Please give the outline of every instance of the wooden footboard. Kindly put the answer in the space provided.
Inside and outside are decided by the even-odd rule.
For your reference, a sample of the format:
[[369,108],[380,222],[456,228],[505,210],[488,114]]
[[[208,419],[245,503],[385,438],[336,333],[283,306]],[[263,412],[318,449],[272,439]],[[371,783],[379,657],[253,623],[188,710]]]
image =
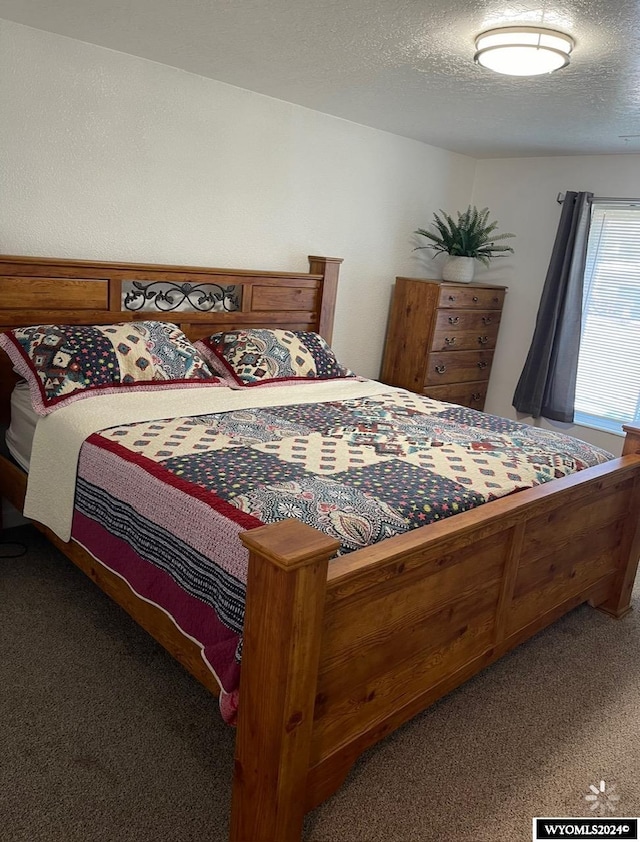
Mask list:
[[[618,617],[627,612],[640,552],[640,456],[627,454],[623,458],[489,504],[332,561],[325,576],[333,542],[296,522],[265,527],[242,536],[251,553],[247,614],[248,634],[244,646],[231,835],[233,842],[291,842],[300,838],[304,814],[335,791],[360,753],[447,692],[585,600]],[[638,431],[629,431],[626,453],[638,453]],[[266,693],[264,681],[268,675],[272,683]]]

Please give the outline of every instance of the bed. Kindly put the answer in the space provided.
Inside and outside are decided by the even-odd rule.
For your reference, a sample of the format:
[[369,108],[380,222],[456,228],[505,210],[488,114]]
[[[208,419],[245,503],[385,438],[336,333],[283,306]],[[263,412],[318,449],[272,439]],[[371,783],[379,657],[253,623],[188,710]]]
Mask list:
[[[402,723],[577,605],[586,602],[618,618],[628,611],[640,550],[640,430],[628,427],[622,456],[334,558],[339,542],[294,518],[239,532],[239,541],[249,551],[230,834],[232,842],[291,842],[300,838],[304,814],[334,793],[359,755]],[[0,258],[0,330],[47,323],[93,325],[149,319],[146,303],[157,303],[153,318],[176,323],[193,341],[219,331],[246,327],[314,331],[330,342],[340,259],[310,257],[310,273],[283,273],[75,261],[7,256]],[[180,632],[164,612],[136,594],[76,541],[64,541],[48,528],[35,523],[53,542],[215,695],[220,687],[191,637]],[[22,510],[28,476],[14,461],[0,456],[0,495]],[[9,421],[10,399],[16,379],[9,358],[1,353],[0,406],[4,423]]]

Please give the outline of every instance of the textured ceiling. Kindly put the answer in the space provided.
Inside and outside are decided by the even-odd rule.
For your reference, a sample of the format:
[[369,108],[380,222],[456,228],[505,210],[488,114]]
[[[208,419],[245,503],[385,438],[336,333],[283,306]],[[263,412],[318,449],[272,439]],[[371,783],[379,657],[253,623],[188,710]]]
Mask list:
[[[526,2],[464,0],[259,0],[0,0],[0,17],[156,61],[343,118],[479,158],[522,156],[640,152],[640,3],[636,0],[545,0]],[[576,44],[569,67],[551,75],[532,78],[502,77],[473,64],[474,36],[489,27],[519,22],[554,25],[574,36]]]

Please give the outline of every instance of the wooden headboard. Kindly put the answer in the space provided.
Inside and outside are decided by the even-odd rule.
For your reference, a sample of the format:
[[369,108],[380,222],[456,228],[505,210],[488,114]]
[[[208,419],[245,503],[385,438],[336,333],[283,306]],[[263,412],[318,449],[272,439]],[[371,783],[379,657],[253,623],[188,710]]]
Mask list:
[[[193,340],[218,331],[252,327],[265,327],[316,331],[331,343],[340,258],[309,256],[309,273],[279,272],[59,259],[0,255],[0,331],[33,324],[98,324],[149,319],[175,322]],[[8,422],[10,394],[17,379],[7,355],[0,352],[0,422]]]

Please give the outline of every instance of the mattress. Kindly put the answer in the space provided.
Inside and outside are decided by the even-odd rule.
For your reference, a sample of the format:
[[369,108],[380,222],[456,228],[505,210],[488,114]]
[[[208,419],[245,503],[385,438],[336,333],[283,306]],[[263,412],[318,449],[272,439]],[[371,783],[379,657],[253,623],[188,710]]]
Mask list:
[[24,470],[28,472],[30,463],[31,453],[36,426],[39,417],[32,408],[29,391],[29,385],[25,382],[19,382],[13,390],[11,397],[11,418],[10,425],[5,434],[6,445],[12,457]]
[[[80,452],[72,538],[146,601],[160,607],[199,648],[203,659],[221,686],[220,705],[224,720],[234,723],[238,697],[248,553],[237,538],[240,532],[294,516],[339,541],[341,555],[504,496],[609,460],[612,456],[579,440],[384,386],[377,395],[304,404],[291,402],[111,426],[88,437]],[[275,402],[275,387],[267,397]]]
[[50,527],[65,541],[69,535],[95,559],[128,584],[139,598],[160,608],[186,636],[199,646],[202,658],[220,685],[220,707],[226,722],[236,721],[248,552],[237,536],[248,529],[294,517],[339,541],[341,555],[501,497],[609,460],[612,454],[568,437],[377,383],[342,380],[316,384],[283,385],[263,390],[193,389],[88,397],[61,408],[37,422],[25,404],[25,389],[17,389],[12,400],[13,413],[10,436],[12,451],[27,466],[34,441],[24,514]]

